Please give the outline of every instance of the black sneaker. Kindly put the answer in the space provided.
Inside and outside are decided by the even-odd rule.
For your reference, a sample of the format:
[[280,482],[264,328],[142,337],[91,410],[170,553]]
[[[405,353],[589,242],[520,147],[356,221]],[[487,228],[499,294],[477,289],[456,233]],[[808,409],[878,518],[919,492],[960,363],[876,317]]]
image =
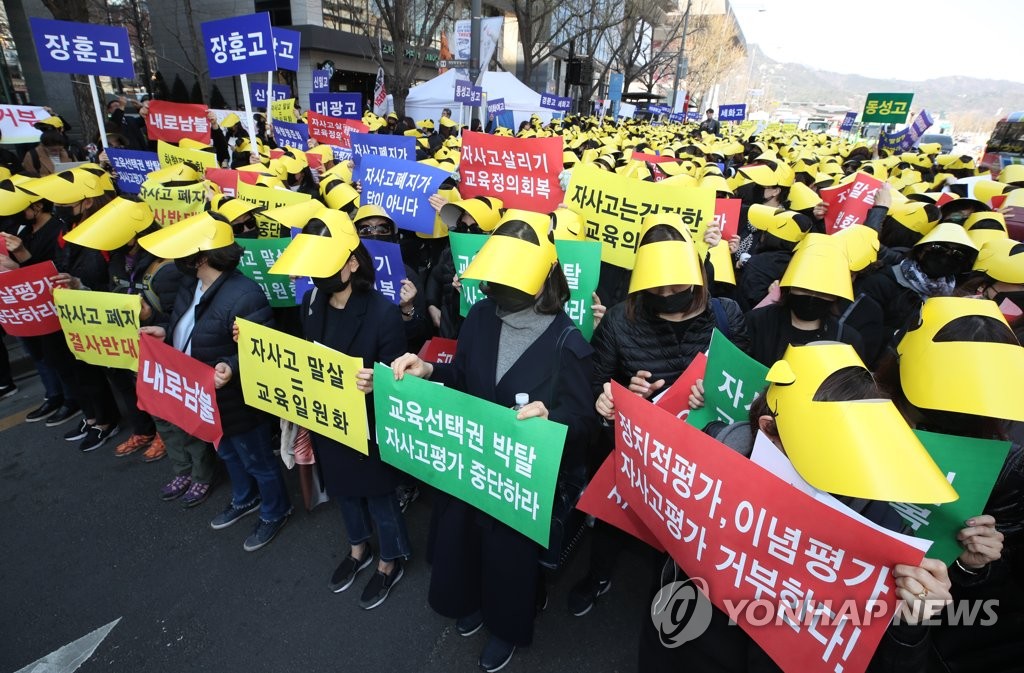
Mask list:
[[401,512],[405,513],[408,507],[417,500],[420,494],[418,487],[414,486],[410,487],[403,486],[399,486],[397,490],[398,492],[398,499]]
[[115,424],[110,426],[106,429],[102,429],[96,425],[89,426],[85,437],[79,445],[79,450],[83,452],[89,452],[99,448],[111,437],[115,435],[119,432],[119,426]]
[[382,604],[387,598],[391,589],[404,577],[404,569],[400,560],[396,559],[391,573],[387,574],[376,571],[363,591],[359,605],[365,610],[370,610]]
[[86,419],[83,418],[77,426],[71,430],[64,434],[64,441],[77,441],[86,437],[88,431],[91,426],[87,423]]
[[589,574],[571,588],[568,597],[568,609],[574,616],[579,617],[583,616],[591,610],[599,596],[603,595],[611,589],[611,580],[599,580]]
[[46,427],[56,427],[76,417],[82,413],[80,408],[76,406],[61,405],[60,407],[46,418]]
[[4,399],[17,393],[19,388],[13,383],[11,383],[0,387],[0,399]]
[[241,507],[236,507],[231,503],[219,514],[210,522],[211,529],[220,530],[228,527],[246,516],[259,510],[261,503],[260,498],[256,498],[252,504]]
[[52,398],[50,399],[45,399],[42,405],[28,413],[25,418],[27,423],[37,422],[45,419],[61,408],[63,401],[59,398]]
[[483,617],[481,612],[478,611],[468,616],[460,618],[456,620],[456,630],[459,635],[465,637],[471,636],[480,630],[483,625]]
[[335,593],[340,593],[348,589],[353,583],[358,573],[370,566],[374,560],[374,556],[372,548],[367,543],[365,557],[359,561],[350,554],[341,562],[332,575],[329,584],[329,589]]
[[501,639],[496,636],[491,635],[480,655],[479,664],[480,668],[487,673],[494,673],[505,667],[511,660],[515,651],[516,646]]
[[254,531],[248,536],[243,545],[243,549],[248,552],[256,551],[270,542],[284,526],[290,516],[286,515],[275,521],[269,522],[259,519]]

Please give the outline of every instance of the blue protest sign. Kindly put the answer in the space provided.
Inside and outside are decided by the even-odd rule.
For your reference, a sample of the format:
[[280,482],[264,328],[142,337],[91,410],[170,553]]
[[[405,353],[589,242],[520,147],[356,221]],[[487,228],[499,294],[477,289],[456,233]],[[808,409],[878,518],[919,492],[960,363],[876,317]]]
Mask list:
[[322,115],[338,118],[362,119],[362,93],[336,92],[334,93],[311,93],[309,97],[310,109]]
[[672,106],[661,104],[652,104],[648,106],[648,111],[653,115],[662,115],[669,114]]
[[454,100],[459,103],[468,104],[472,102],[473,94],[472,96],[473,86],[471,82],[467,80],[457,80],[455,84],[455,89]]
[[729,105],[719,105],[718,117],[719,121],[741,121],[745,119],[746,115],[746,104],[733,104]]
[[542,92],[540,102],[540,107],[545,109],[560,110],[560,97],[551,94],[543,93]]
[[135,74],[131,53],[131,47],[127,28],[71,22],[30,17],[31,29],[36,46],[40,67],[44,71],[88,75],[101,75],[134,79]]
[[312,89],[313,93],[327,93],[330,89],[330,85],[331,73],[326,70],[312,70]]
[[913,148],[928,129],[934,122],[927,110],[922,110],[915,119],[907,130],[906,136],[900,147],[900,151],[908,151]]
[[264,12],[204,22],[201,27],[209,71],[209,75],[213,79],[251,73],[272,71],[277,69],[276,60],[273,45],[273,35],[268,12]]
[[374,288],[395,304],[400,304],[401,281],[406,278],[405,267],[401,254],[401,248],[399,244],[363,238],[362,242],[373,259],[375,275]]
[[620,103],[622,95],[624,83],[624,74],[620,73],[614,73],[610,75],[609,82],[609,100]]
[[416,141],[414,137],[401,135],[373,134],[354,132],[350,135],[352,152],[355,163],[359,164],[362,156],[370,154],[413,161],[416,157]]
[[680,123],[684,122],[685,118],[685,113],[674,113],[669,116],[670,122],[676,123]]
[[298,149],[304,152],[309,149],[309,135],[308,126],[304,123],[289,123],[276,120],[273,122],[274,136],[277,144],[281,146]]
[[275,53],[276,56],[277,68],[297,72],[299,69],[299,55],[301,34],[297,31],[281,28],[274,27],[272,30]]
[[117,189],[123,193],[138,194],[141,186],[150,172],[157,170],[161,167],[158,154],[154,152],[109,148],[106,153],[113,170],[117,175]]
[[700,121],[701,117],[701,113],[695,110],[693,111],[687,111],[687,121],[693,122]]
[[[267,106],[267,87],[266,83],[249,82],[249,86],[251,103],[256,106]],[[284,100],[291,97],[291,91],[288,85],[273,84],[273,101]]]
[[840,131],[844,132],[851,131],[855,122],[858,113],[850,111],[846,113],[844,118],[839,128]]
[[503,98],[497,98],[493,99],[488,99],[487,110],[489,116],[493,116],[505,111],[505,102]]
[[480,107],[483,99],[483,87],[474,85],[471,89],[471,99],[467,105],[470,107]]
[[450,176],[448,172],[415,162],[370,154],[365,154],[353,174],[353,181],[362,184],[361,203],[381,206],[400,228],[425,233],[433,233],[436,213],[429,203],[429,197],[436,193],[442,182]]

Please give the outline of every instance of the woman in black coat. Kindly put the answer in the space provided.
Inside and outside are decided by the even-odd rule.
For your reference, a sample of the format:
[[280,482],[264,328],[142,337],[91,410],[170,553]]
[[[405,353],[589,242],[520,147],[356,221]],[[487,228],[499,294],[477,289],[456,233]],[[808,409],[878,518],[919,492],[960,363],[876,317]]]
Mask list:
[[[323,208],[306,224],[274,268],[273,273],[310,274],[316,287],[305,296],[300,313],[303,337],[348,355],[362,358],[364,368],[357,374],[360,390],[372,392],[372,367],[375,362],[390,362],[405,351],[405,329],[399,308],[374,289],[374,265],[371,257],[360,241],[350,218],[339,211]],[[412,553],[396,490],[402,479],[401,473],[381,461],[377,443],[370,439],[367,456],[320,434],[311,433],[314,451],[329,495],[339,502],[351,550],[333,574],[328,587],[338,594],[351,586],[359,572],[372,564],[374,552],[369,542],[376,525],[380,552],[378,567],[361,595],[360,606],[367,610],[381,605],[404,574],[402,561]],[[371,394],[365,400],[369,427],[374,428],[374,409]]]
[[[392,363],[397,379],[406,374],[427,378],[503,406],[513,407],[518,393],[527,393],[531,401],[519,410],[518,419],[541,416],[569,426],[561,465],[582,459],[568,449],[582,445],[595,424],[589,387],[592,350],[562,309],[568,297],[568,285],[556,259],[554,245],[548,237],[549,217],[512,209],[506,215],[463,276],[483,280],[489,298],[473,306],[462,328],[454,361],[447,365],[426,363],[409,353]],[[485,625],[491,634],[478,662],[485,672],[498,670],[510,660],[516,647],[531,644],[539,583],[539,546],[529,538],[456,498],[443,496],[435,500],[431,536],[433,554],[429,603],[441,615],[456,619],[456,630],[466,637]],[[517,286],[503,285],[488,279],[497,278]],[[522,252],[534,245],[537,251]]]

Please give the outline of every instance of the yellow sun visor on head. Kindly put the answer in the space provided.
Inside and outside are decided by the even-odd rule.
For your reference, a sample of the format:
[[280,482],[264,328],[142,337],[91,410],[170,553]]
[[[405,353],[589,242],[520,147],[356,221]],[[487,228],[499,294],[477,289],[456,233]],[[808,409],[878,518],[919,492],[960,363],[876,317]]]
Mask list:
[[792,210],[797,211],[802,211],[811,209],[823,202],[822,198],[809,187],[802,183],[794,183],[790,190],[789,197],[789,205]]
[[780,283],[780,287],[794,287],[844,298],[853,302],[854,297],[848,259],[843,244],[824,234],[812,234],[807,235],[797,246],[795,252],[788,265]]
[[26,191],[18,186],[10,179],[6,179],[0,182],[0,216],[8,216],[20,213],[27,209],[32,204],[42,198]]
[[815,397],[823,383],[835,372],[850,367],[867,370],[851,345],[836,343],[820,343],[802,346],[789,346],[784,355],[769,371],[767,378],[770,383],[766,397],[786,453],[801,476],[814,487],[833,494],[881,501],[923,503],[942,503],[957,500],[957,494],[890,399],[872,399],[849,401],[816,401]]
[[219,201],[215,209],[216,212],[224,217],[229,222],[233,222],[237,219],[256,210],[261,206],[238,198],[223,197]]
[[567,208],[556,208],[554,212],[551,214],[553,223],[553,235],[556,240],[562,240],[581,241],[586,239],[586,224],[584,219],[577,213]]
[[782,240],[795,243],[800,241],[806,234],[795,219],[795,212],[760,204],[754,204],[748,210],[748,220],[751,226],[774,236]]
[[[547,238],[550,225],[550,216],[523,210],[508,210],[492,234],[462,275],[464,279],[479,280],[509,286],[533,295],[538,293],[557,259],[556,246]],[[539,244],[502,233],[518,222],[526,224],[537,236]]]
[[103,251],[115,250],[125,245],[135,236],[149,227],[154,221],[153,211],[146,203],[133,201],[120,197],[116,197],[64,236],[65,241],[85,247]]
[[[434,227],[432,233],[416,232],[417,237],[423,239],[438,239],[448,237],[449,231],[447,226],[444,222],[439,213],[436,213],[434,220]],[[453,188],[447,189],[439,189],[437,194],[442,197],[449,203],[460,201],[461,197],[457,189]]]
[[261,212],[260,216],[288,227],[303,227],[324,205],[313,198],[309,200],[294,204],[271,209]]
[[241,122],[241,120],[238,115],[232,112],[225,116],[221,122],[220,126],[225,129],[229,129],[235,125]]
[[771,167],[762,164],[760,165],[749,165],[738,169],[738,173],[743,175],[747,180],[763,187],[774,187],[779,185],[779,179],[776,173]]
[[347,209],[353,204],[358,205],[360,194],[353,186],[336,175],[326,176],[320,182],[319,190],[328,207],[336,209]]
[[730,250],[727,242],[723,240],[717,245],[709,250],[709,258],[714,270],[714,282],[735,286],[737,282],[735,274],[735,270]]
[[101,196],[104,192],[103,184],[97,176],[87,171],[72,169],[40,178],[25,186],[26,190],[55,204],[64,205],[72,205],[89,198],[95,198]]
[[163,259],[176,259],[186,257],[199,252],[225,247],[235,242],[230,224],[216,218],[208,212],[201,212],[139,239],[139,245],[154,255]]
[[1020,345],[988,342],[935,340],[941,330],[958,319],[979,316],[1001,323],[1009,334],[1010,329],[995,302],[967,297],[937,297],[926,300],[922,307],[919,326],[908,331],[898,345],[901,385],[906,398],[917,407],[1011,420],[1024,421],[1024,389],[1020,384],[1024,378],[1024,349]]
[[453,202],[443,205],[439,213],[440,217],[449,230],[455,230],[463,212],[471,216],[481,230],[485,232],[493,231],[501,218],[502,201],[493,197],[474,197]]
[[652,288],[675,285],[703,285],[703,277],[701,271],[701,264],[694,244],[688,240],[670,240],[648,243],[639,247],[631,277],[628,292],[632,293]]
[[980,251],[974,265],[973,270],[982,272],[996,281],[1013,284],[1024,284],[1024,244],[1007,238],[987,241]]
[[919,241],[913,246],[915,247],[935,243],[946,243],[960,245],[976,251],[978,248],[961,225],[951,222],[941,222],[932,229]]
[[862,271],[877,260],[880,246],[878,232],[870,227],[859,224],[855,224],[833,234],[832,238],[843,245],[849,262],[849,268],[852,273]]
[[349,259],[352,253],[359,245],[360,241],[351,219],[345,214],[336,210],[322,207],[309,218],[324,221],[330,236],[299,233],[287,247],[269,271],[270,273],[292,276],[309,276],[315,278],[326,278],[336,275]]

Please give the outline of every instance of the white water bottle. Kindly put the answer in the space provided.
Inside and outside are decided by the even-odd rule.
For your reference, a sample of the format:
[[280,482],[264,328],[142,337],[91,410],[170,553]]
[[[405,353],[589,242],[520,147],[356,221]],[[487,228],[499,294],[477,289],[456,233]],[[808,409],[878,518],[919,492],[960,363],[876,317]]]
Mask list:
[[511,408],[517,411],[521,409],[525,406],[530,402],[529,395],[528,393],[517,393],[515,396],[515,405]]

